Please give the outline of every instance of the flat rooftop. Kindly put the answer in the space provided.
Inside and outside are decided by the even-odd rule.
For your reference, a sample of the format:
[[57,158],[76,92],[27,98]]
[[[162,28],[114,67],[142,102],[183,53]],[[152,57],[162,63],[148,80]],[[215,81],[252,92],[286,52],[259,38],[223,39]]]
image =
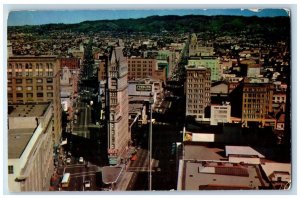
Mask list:
[[251,147],[249,146],[225,146],[226,154],[226,156],[233,155],[243,155],[252,156],[256,156],[260,158],[264,158],[266,157]]
[[184,163],[182,184],[183,190],[221,190],[258,189],[262,187],[267,187],[268,183],[262,178],[258,165],[249,165],[243,164],[243,165],[226,162],[199,161],[185,161]]
[[47,109],[49,105],[49,103],[44,103],[42,104],[19,104],[9,105],[8,108],[8,116],[11,117],[38,117],[43,116]]
[[16,159],[20,158],[27,145],[31,138],[33,134],[35,129],[31,128],[26,128],[28,129],[9,129],[8,132],[8,158],[11,159]]
[[222,154],[225,154],[224,149],[219,148],[215,147],[210,147],[198,145],[189,145],[185,144],[184,147],[185,155],[185,159],[188,160],[220,160],[225,158],[227,157],[223,157]]

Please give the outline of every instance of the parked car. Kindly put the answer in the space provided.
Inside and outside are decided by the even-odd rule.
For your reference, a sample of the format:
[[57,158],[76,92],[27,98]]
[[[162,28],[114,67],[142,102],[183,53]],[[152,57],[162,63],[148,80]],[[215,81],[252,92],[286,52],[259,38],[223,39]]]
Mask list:
[[71,162],[71,158],[67,158],[66,161],[69,165]]

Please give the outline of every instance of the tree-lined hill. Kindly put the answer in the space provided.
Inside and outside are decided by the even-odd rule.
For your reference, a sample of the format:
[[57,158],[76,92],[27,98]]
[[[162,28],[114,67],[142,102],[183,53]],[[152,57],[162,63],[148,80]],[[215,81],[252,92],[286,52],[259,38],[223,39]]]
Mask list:
[[86,33],[89,32],[112,31],[125,32],[129,33],[134,32],[140,32],[159,33],[163,31],[176,32],[174,33],[193,32],[199,32],[208,31],[218,33],[223,32],[232,33],[245,30],[260,33],[267,34],[271,33],[275,36],[290,34],[290,17],[254,17],[232,16],[212,16],[192,15],[180,16],[170,15],[168,16],[152,16],[144,18],[134,19],[103,20],[91,21],[86,21],[75,24],[52,24],[29,26],[30,25],[22,26],[12,26],[8,27],[8,32],[36,33],[41,34],[54,31],[66,31]]

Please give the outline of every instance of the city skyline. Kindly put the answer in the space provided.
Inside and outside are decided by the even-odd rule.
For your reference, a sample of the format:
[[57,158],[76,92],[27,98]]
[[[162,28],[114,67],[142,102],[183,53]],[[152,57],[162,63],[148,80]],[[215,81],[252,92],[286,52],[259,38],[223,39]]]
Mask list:
[[[36,26],[7,26],[7,113],[8,158],[7,169],[8,183],[6,189],[10,192],[55,191],[134,191],[249,190],[289,189],[294,176],[291,152],[291,86],[292,51],[290,42],[292,29],[290,13],[287,9],[169,9],[127,10],[121,9],[109,10],[75,10],[71,5],[69,13],[61,10],[45,11],[23,11],[11,13],[9,19],[13,19],[12,14],[24,14],[20,23],[56,21],[61,23]],[[90,20],[76,25],[71,23],[85,19]],[[28,139],[23,139],[24,131],[28,135]],[[44,111],[39,107],[45,102]],[[257,17],[241,17],[253,14]],[[100,17],[110,19],[101,21]]]
[[219,15],[244,16],[249,17],[253,16],[262,17],[268,17],[289,16],[289,11],[285,9],[258,9],[256,8],[250,9],[186,9],[168,9],[118,9],[104,10],[100,9],[96,10],[70,10],[66,9],[62,10],[38,10],[10,11],[7,22],[8,26],[38,25],[54,23],[74,24],[86,21],[102,20],[133,19],[143,18],[156,15],[160,16],[171,15],[176,15],[180,16],[189,15],[197,15],[214,16]]

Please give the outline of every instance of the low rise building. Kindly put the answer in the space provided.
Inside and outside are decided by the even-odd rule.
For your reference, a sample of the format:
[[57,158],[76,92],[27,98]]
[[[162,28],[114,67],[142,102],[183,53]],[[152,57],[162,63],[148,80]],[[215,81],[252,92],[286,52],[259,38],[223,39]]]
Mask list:
[[287,190],[290,189],[292,183],[291,182],[291,177],[292,179],[291,172],[291,164],[289,163],[283,163],[271,162],[267,162],[263,164],[262,163],[262,168],[265,174],[268,178],[272,186],[272,188],[277,189]]

